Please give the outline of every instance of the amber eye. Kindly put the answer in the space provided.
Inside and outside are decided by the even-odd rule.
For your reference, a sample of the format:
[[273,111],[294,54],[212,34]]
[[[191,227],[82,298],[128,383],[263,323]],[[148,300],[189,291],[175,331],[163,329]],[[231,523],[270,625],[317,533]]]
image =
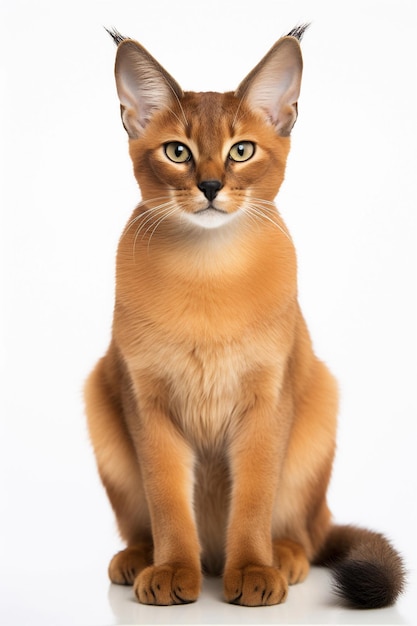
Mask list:
[[183,163],[189,161],[191,158],[191,152],[188,147],[183,144],[179,142],[171,142],[164,145],[165,155],[172,161],[176,163]]
[[229,152],[229,158],[234,161],[239,162],[243,162],[248,160],[254,155],[255,151],[255,144],[249,141],[243,141],[233,145]]

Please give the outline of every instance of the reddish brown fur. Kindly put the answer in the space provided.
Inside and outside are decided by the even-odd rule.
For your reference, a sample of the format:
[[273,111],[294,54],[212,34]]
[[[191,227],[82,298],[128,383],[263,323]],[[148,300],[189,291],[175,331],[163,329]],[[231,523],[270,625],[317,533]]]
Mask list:
[[[121,42],[116,73],[124,123],[130,135],[130,154],[143,198],[122,235],[117,254],[116,297],[111,345],[88,379],[85,391],[89,428],[101,476],[128,548],[114,557],[108,571],[113,582],[133,584],[140,602],[167,604],[196,600],[201,586],[201,562],[206,571],[224,574],[225,599],[247,605],[272,604],[285,600],[289,585],[304,580],[312,561],[324,553],[331,525],[326,496],[335,447],[337,392],[334,378],[313,353],[310,337],[297,301],[296,254],[284,223],[272,203],[283,180],[290,140],[287,135],[295,118],[293,102],[283,104],[285,128],[278,132],[279,122],[251,103],[252,82],[259,72],[252,72],[236,93],[183,93],[170,76],[162,78],[171,88],[148,118],[141,118],[124,94],[124,53],[144,55],[137,43]],[[206,180],[219,180],[223,186],[215,202],[226,214],[238,214],[231,223],[209,230],[188,223],[186,213],[195,213],[206,200],[197,185]],[[169,161],[161,146],[174,140],[191,148],[194,161],[180,164]],[[227,157],[229,148],[238,141],[252,141],[256,146],[255,156],[244,163],[233,162]],[[290,55],[301,66],[298,43],[292,37],[279,41],[273,54]],[[249,196],[257,208],[251,213],[240,210]],[[160,206],[164,198],[171,204],[164,211]],[[268,55],[259,68],[268,66]]]

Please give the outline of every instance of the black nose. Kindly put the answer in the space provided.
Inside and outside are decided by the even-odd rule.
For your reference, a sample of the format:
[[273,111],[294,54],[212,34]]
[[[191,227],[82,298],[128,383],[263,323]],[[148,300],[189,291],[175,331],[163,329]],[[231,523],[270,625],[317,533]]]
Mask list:
[[223,187],[221,181],[215,180],[206,180],[208,181],[203,181],[197,186],[204,194],[206,198],[210,201],[214,200],[217,195],[218,191]]

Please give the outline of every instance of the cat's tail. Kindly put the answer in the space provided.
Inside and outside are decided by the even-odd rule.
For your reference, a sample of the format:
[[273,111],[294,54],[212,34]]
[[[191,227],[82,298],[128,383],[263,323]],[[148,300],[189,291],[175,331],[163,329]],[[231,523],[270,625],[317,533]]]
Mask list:
[[405,568],[401,557],[384,535],[375,532],[351,526],[336,525],[331,528],[324,545],[314,562],[315,564],[328,566],[332,570],[334,590],[341,599],[351,607],[365,609],[380,608],[392,605],[405,587]]

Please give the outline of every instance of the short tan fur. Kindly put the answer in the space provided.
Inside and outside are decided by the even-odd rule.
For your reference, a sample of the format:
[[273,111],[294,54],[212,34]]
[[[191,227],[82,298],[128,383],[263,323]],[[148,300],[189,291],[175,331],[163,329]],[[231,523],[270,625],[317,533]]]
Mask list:
[[195,601],[200,593],[202,571],[223,575],[225,600],[249,606],[283,603],[290,585],[305,580],[311,563],[332,563],[339,592],[353,606],[382,606],[393,602],[402,588],[404,575],[401,559],[384,537],[371,531],[333,525],[325,497],[335,450],[337,386],[326,366],[316,357],[297,299],[297,265],[293,242],[273,201],[283,181],[292,128],[296,120],[302,70],[300,39],[304,28],[298,28],[279,40],[233,93],[184,93],[177,83],[139,43],[111,32],[118,46],[115,72],[123,124],[129,136],[129,150],[142,199],[121,235],[117,255],[114,319],[111,344],[86,381],[85,395],[89,429],[100,473],[127,548],[113,557],[108,570],[113,583],[132,584],[139,602],[164,605]]

